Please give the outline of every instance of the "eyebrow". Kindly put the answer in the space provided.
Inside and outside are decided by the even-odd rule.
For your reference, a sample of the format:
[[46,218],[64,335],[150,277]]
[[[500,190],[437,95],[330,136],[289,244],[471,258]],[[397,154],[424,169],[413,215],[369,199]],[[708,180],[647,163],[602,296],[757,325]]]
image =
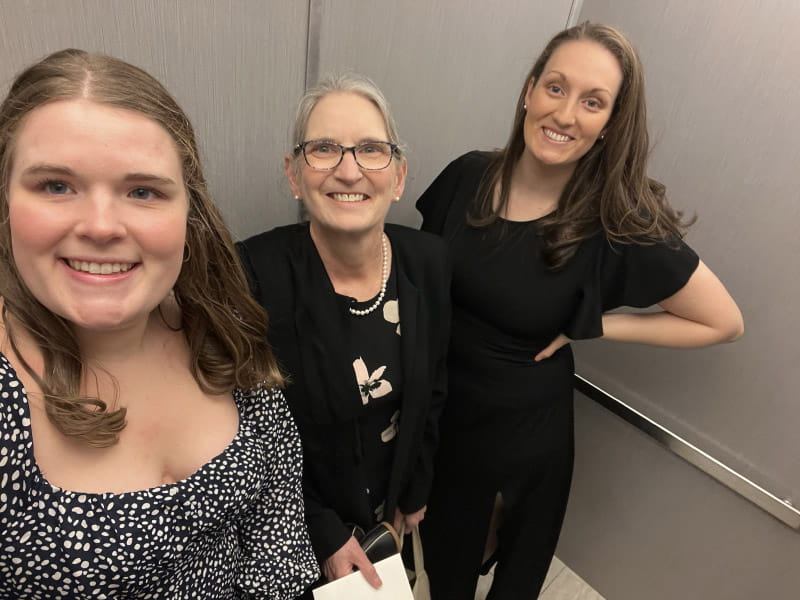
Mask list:
[[72,170],[67,167],[52,164],[42,163],[37,163],[25,169],[22,173],[23,176],[48,173],[59,174],[69,176],[74,176],[75,174]]
[[173,179],[153,174],[145,173],[131,173],[124,176],[124,181],[129,182],[145,182],[158,183],[164,185],[178,185]]
[[[37,163],[25,169],[21,175],[26,176],[44,174],[53,174],[73,177],[77,175],[73,170],[65,166],[45,163]],[[162,185],[177,185],[173,179],[149,173],[135,172],[126,174],[122,181],[129,182],[143,182],[158,183]]]
[[[383,139],[376,137],[372,136],[363,138],[356,142],[356,146],[367,143],[373,143],[377,142],[392,143],[387,139]],[[306,141],[325,142],[340,145],[344,145],[329,137],[324,137],[322,138],[312,138]]]
[[[600,87],[596,87],[588,91],[590,93],[603,92],[611,96],[613,96],[609,90],[605,88]],[[556,74],[564,80],[567,81],[568,79],[564,74],[559,71],[555,70],[551,70],[544,75]]]

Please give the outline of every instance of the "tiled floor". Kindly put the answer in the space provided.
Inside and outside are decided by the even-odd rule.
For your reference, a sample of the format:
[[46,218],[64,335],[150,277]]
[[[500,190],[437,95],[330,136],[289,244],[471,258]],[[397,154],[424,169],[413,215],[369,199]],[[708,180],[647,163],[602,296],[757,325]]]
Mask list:
[[[602,596],[595,591],[556,557],[554,557],[538,600],[605,600]],[[480,578],[475,600],[484,600],[491,584],[493,569],[489,574]]]

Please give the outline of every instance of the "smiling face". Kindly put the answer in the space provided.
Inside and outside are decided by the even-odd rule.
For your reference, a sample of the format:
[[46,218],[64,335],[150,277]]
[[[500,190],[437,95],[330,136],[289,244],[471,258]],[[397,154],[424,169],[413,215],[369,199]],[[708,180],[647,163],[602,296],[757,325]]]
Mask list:
[[575,40],[561,44],[547,62],[539,79],[530,82],[525,98],[527,109],[524,122],[524,136],[526,148],[523,160],[532,160],[540,167],[553,167],[574,169],[578,160],[586,154],[597,141],[609,121],[622,81],[622,71],[616,58],[605,47],[591,40]]
[[[356,164],[352,152],[348,151],[344,155],[340,164],[334,169],[323,171],[313,169],[306,164],[302,156],[286,155],[285,169],[293,195],[301,197],[308,212],[312,228],[339,233],[364,233],[383,230],[384,220],[392,201],[400,197],[404,187],[406,171],[406,160],[394,157],[387,168],[380,170],[364,170]],[[372,102],[359,94],[348,92],[336,92],[327,95],[317,102],[310,114],[307,122],[305,140],[323,140],[349,147],[372,141],[388,141],[386,126],[380,111]]]
[[7,195],[12,249],[17,270],[28,289],[46,308],[71,322],[77,328],[91,330],[117,329],[142,323],[170,292],[182,266],[189,198],[183,183],[181,163],[173,141],[165,129],[145,115],[84,100],[51,102],[30,112],[17,134]]

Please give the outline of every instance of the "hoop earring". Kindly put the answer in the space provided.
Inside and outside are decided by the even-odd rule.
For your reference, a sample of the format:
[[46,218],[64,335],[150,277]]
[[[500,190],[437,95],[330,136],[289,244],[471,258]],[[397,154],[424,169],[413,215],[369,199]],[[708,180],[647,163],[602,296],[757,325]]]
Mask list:
[[189,262],[191,258],[191,248],[188,243],[188,239],[185,243],[184,252],[183,262],[184,264]]

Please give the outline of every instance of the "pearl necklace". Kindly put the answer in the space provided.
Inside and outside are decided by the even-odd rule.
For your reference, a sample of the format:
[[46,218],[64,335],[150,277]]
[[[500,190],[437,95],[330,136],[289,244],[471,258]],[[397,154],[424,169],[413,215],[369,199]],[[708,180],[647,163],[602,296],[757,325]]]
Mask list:
[[364,309],[356,309],[349,306],[349,312],[356,316],[365,316],[372,312],[380,306],[385,296],[388,277],[388,249],[387,238],[385,234],[382,234],[382,263],[381,286],[379,294],[375,302],[370,306]]

